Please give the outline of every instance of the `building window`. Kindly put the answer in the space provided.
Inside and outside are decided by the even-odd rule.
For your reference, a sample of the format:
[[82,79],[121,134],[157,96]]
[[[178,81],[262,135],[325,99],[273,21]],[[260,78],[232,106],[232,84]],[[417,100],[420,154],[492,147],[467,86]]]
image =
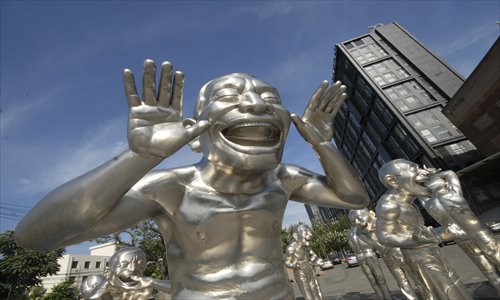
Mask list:
[[101,267],[101,262],[99,261],[97,261],[95,265],[95,268],[98,269]]
[[76,269],[78,266],[78,261],[72,261],[71,267],[72,269]]
[[446,139],[447,138],[451,137],[451,135],[447,128],[446,127],[440,124],[439,125],[433,126],[432,129],[435,134],[442,140]]
[[420,130],[420,133],[424,139],[426,139],[429,143],[433,143],[438,141],[436,137],[427,129],[423,129],[425,130]]
[[396,100],[395,102],[394,100],[394,103],[398,108],[400,110],[403,112],[405,112],[409,110],[410,109],[406,104],[404,101],[400,100]]
[[90,261],[85,261],[84,265],[84,269],[89,269],[90,265]]

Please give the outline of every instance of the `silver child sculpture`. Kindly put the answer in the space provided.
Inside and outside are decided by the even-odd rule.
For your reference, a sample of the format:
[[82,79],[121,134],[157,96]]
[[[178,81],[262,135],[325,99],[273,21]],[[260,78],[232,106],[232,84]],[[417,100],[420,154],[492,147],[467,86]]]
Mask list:
[[408,263],[411,272],[420,282],[424,284],[431,295],[436,299],[472,299],[458,276],[441,254],[438,245],[439,241],[436,236],[425,227],[423,217],[414,203],[416,197],[430,196],[430,190],[421,184],[428,179],[434,170],[420,169],[417,164],[403,159],[397,159],[386,163],[379,169],[379,179],[388,188],[385,194],[378,201],[376,209],[377,220],[376,225],[376,234],[379,242],[385,246],[392,247],[400,247],[405,261]]
[[[103,279],[99,278],[94,279],[102,279],[96,284],[89,284],[87,281],[83,282],[81,290],[87,300],[117,300],[121,299],[136,300],[146,300],[154,298],[154,290],[163,291],[161,292],[170,293],[170,283],[165,280],[159,280],[149,277],[144,277],[143,274],[146,268],[146,258],[144,253],[140,248],[134,247],[129,247],[121,249],[110,258],[108,268]],[[95,281],[93,278],[89,280]]]
[[[214,79],[201,88],[195,111],[195,119],[183,119],[181,111],[185,75],[179,72],[172,73],[172,65],[167,62],[162,64],[158,91],[155,85],[156,64],[148,59],[144,65],[142,97],[138,95],[131,70],[124,70],[125,91],[130,108],[128,128],[129,149],[93,170],[59,187],[43,198],[17,226],[15,236],[18,243],[24,247],[43,250],[59,248],[122,230],[148,218],[154,219],[166,242],[173,299],[210,299],[239,298],[264,299],[290,299],[294,295],[285,271],[280,235],[285,208],[289,199],[307,203],[353,209],[365,208],[369,202],[366,191],[353,169],[331,142],[333,135],[332,125],[335,116],[346,97],[345,88],[339,82],[330,86],[325,80],[312,96],[302,117],[290,113],[283,105],[275,88],[251,75],[240,73],[231,74]],[[326,175],[316,174],[301,167],[281,163],[282,153],[291,121],[315,151]],[[149,171],[187,144],[204,154],[202,160],[195,165],[172,169]]]
[[294,271],[294,277],[305,300],[322,300],[323,297],[316,274],[314,270],[314,265],[323,265],[323,262],[311,248],[312,231],[307,225],[301,224],[293,227],[292,236],[293,240],[287,248],[285,264]]

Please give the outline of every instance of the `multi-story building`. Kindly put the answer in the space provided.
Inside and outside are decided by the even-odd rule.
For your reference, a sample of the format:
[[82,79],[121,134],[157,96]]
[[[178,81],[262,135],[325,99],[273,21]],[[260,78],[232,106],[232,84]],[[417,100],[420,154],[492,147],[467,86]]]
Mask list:
[[339,216],[344,214],[345,210],[343,209],[328,207],[319,206],[311,204],[304,204],[306,211],[311,222],[312,223],[315,221],[320,221],[325,222],[329,220],[333,220],[338,219]]
[[93,275],[102,274],[107,266],[110,258],[116,251],[117,247],[114,243],[108,243],[89,247],[90,255],[76,254],[66,254],[58,260],[60,267],[59,271],[54,275],[42,278],[42,285],[49,293],[54,286],[66,280],[74,282],[77,287],[80,287],[82,283],[88,276]]
[[463,78],[400,25],[395,23],[385,25],[377,25],[367,34],[341,43],[335,46],[334,70],[333,81],[339,80],[347,87],[348,99],[336,116],[334,138],[338,148],[351,163],[362,180],[374,205],[385,189],[378,179],[378,169],[387,161],[398,158],[404,158],[427,166],[445,169],[459,170],[483,158],[475,147],[450,120],[441,112],[443,108],[464,82]]

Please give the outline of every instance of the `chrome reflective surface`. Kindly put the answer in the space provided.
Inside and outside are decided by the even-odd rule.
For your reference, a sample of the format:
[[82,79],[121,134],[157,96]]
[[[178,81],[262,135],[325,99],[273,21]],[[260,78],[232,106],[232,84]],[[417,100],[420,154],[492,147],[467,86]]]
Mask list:
[[427,197],[431,195],[431,190],[422,184],[439,170],[421,168],[415,163],[402,159],[398,159],[386,163],[379,169],[379,178],[384,185],[388,187],[387,192],[378,201],[376,209],[376,235],[378,240],[382,245],[390,247],[399,247],[412,273],[420,282],[424,284],[431,295],[436,299],[472,299],[461,282],[458,276],[451,268],[446,260],[442,255],[438,247],[439,240],[432,228],[425,227],[423,218],[414,203],[416,197]]
[[146,268],[146,258],[144,253],[140,248],[134,247],[128,247],[121,249],[112,256],[109,261],[109,266],[102,277],[90,278],[83,282],[81,287],[82,295],[87,299],[114,299],[147,300],[154,297],[154,290],[158,290],[164,292],[170,292],[170,282],[159,280],[149,277],[144,277],[143,274]]
[[[307,203],[351,209],[365,208],[369,202],[366,191],[353,169],[331,142],[333,134],[332,125],[335,116],[346,97],[345,88],[338,82],[330,86],[326,80],[314,93],[301,117],[287,111],[274,87],[248,74],[234,73],[212,80],[201,89],[194,119],[184,119],[182,115],[184,76],[182,72],[174,72],[169,62],[162,63],[158,89],[155,82],[156,64],[148,59],[144,64],[142,97],[138,94],[133,73],[129,70],[124,71],[125,92],[130,109],[128,128],[129,149],[89,172],[59,187],[44,197],[18,225],[15,234],[18,244],[28,248],[43,250],[59,248],[122,230],[148,218],[154,219],[165,240],[172,288],[172,299],[200,298],[207,299],[231,298],[274,299],[293,299],[293,292],[285,272],[280,236],[284,212],[289,199]],[[283,149],[291,122],[316,153],[326,175],[316,174],[298,166],[280,163]],[[202,160],[195,165],[165,170],[150,171],[166,158],[175,159],[175,152],[187,144],[204,154]]]
[[459,179],[455,172],[451,171],[444,171],[433,175],[423,184],[432,191],[431,197],[420,197],[419,199],[426,210],[436,221],[442,225],[442,231],[437,233],[438,238],[443,241],[453,239],[478,267],[488,280],[492,286],[496,288],[499,297],[500,295],[500,249],[498,239],[490,232],[488,228],[481,223],[478,218],[470,208],[466,200],[463,195]]
[[421,294],[425,295],[422,285],[415,281],[409,273],[408,268],[404,260],[400,249],[396,247],[386,247],[379,243],[376,236],[376,216],[374,212],[367,209],[362,209],[360,210],[351,210],[348,215],[351,222],[358,229],[357,233],[360,234],[356,237],[373,249],[377,250],[390,271],[404,296],[408,299],[413,300],[418,298],[410,282],[409,278],[412,278]]
[[314,270],[314,266],[322,266],[323,262],[311,248],[312,231],[307,225],[302,224],[293,226],[292,235],[292,240],[287,248],[285,256],[285,265],[293,270],[295,279],[305,300],[323,300],[323,295],[316,274]]
[[374,250],[373,244],[371,241],[367,242],[363,238],[363,234],[360,228],[364,228],[367,226],[366,222],[368,215],[368,211],[366,210],[367,214],[362,215],[360,211],[351,210],[348,215],[351,222],[351,227],[348,232],[348,242],[351,248],[354,252],[357,258],[359,264],[363,272],[379,299],[392,299],[390,291],[387,285],[385,277],[378,261],[378,257]]

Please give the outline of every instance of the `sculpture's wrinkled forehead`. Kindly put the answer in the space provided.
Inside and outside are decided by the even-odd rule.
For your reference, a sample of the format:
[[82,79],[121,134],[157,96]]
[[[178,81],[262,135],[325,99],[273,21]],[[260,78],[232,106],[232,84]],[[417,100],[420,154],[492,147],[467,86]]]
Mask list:
[[368,209],[364,208],[365,209],[355,210],[350,210],[348,214],[348,219],[352,221],[356,219],[357,216],[360,216],[369,214],[369,213]]
[[110,265],[114,265],[120,262],[121,261],[127,260],[128,261],[134,257],[137,257],[144,258],[145,256],[144,252],[140,249],[131,247],[132,248],[124,248],[118,252],[114,254],[110,260]]
[[210,102],[217,93],[223,89],[233,89],[241,94],[247,91],[251,91],[260,94],[267,92],[273,93],[279,100],[278,90],[272,86],[259,79],[252,75],[244,73],[233,73],[231,74],[225,75],[212,80],[207,83],[201,88],[197,104],[195,109],[194,116],[196,118]]

